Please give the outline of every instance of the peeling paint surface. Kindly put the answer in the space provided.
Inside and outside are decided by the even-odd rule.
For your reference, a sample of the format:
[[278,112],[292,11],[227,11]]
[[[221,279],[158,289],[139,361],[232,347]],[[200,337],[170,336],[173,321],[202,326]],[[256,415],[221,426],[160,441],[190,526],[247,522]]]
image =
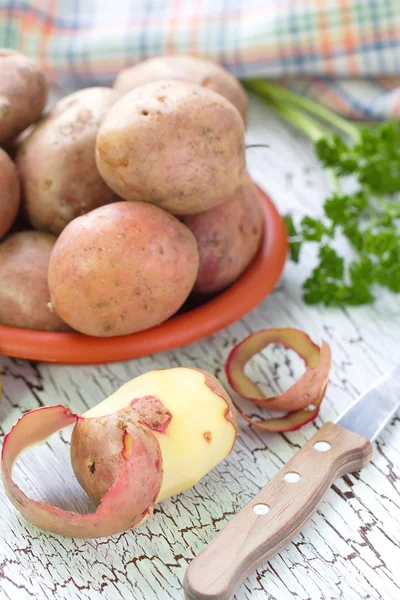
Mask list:
[[[87,410],[130,379],[150,369],[187,365],[209,370],[227,387],[222,366],[233,344],[259,328],[289,326],[304,329],[318,343],[325,338],[332,348],[333,360],[330,382],[318,421],[294,433],[270,434],[254,430],[241,420],[239,438],[232,455],[192,489],[155,507],[154,515],[135,530],[108,539],[92,540],[72,540],[46,534],[27,523],[7,500],[0,483],[0,600],[183,600],[181,583],[187,564],[316,431],[323,421],[334,420],[355,397],[400,359],[400,299],[383,291],[373,307],[329,310],[302,304],[299,285],[315,261],[311,251],[300,266],[288,264],[278,287],[258,308],[237,324],[205,340],[174,351],[118,364],[87,367],[49,366],[0,357],[0,368],[4,389],[0,410],[0,433],[2,437],[23,412],[40,406],[63,403],[79,414]],[[245,581],[236,593],[235,600],[397,600],[400,596],[400,415],[396,416],[375,443],[372,463],[359,473],[337,480],[311,521],[289,545]],[[267,143],[272,147],[247,150],[250,175],[271,194],[282,213],[304,214],[311,210],[320,214],[327,184],[308,143],[281,123],[276,122],[261,104],[252,102],[247,144]],[[93,507],[74,479],[69,460],[69,430],[54,435],[49,442],[25,453],[15,467],[16,479],[26,493],[64,507],[88,512]],[[294,354],[274,347],[252,360],[248,369],[253,379],[275,394],[294,382],[303,367]],[[248,414],[256,414],[254,406]]]

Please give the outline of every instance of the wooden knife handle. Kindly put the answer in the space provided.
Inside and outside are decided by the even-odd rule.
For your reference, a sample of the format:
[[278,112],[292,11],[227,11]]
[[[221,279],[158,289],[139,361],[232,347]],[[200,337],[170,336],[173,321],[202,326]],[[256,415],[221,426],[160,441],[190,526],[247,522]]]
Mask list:
[[371,443],[360,436],[331,423],[326,423],[264,488],[247,504],[198,556],[193,559],[186,572],[184,584],[185,596],[187,600],[226,600],[231,597],[239,584],[254,570],[295,537],[316,510],[335,478],[360,469],[370,461],[372,453]]

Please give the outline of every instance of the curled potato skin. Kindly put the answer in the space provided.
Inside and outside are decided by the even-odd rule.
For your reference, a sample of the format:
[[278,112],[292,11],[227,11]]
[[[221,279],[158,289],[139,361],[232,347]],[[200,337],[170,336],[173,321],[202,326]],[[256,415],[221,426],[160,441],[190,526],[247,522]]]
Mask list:
[[15,165],[5,151],[0,148],[0,240],[10,228],[16,218],[20,204],[20,185],[16,170]]
[[49,284],[53,306],[60,317],[78,331],[89,335],[105,337],[127,334],[143,330],[163,322],[179,309],[192,289],[198,271],[198,253],[196,241],[186,226],[160,208],[147,203],[118,202],[100,208],[74,220],[67,226],[58,239],[52,254],[49,266]]
[[50,112],[19,145],[16,160],[22,183],[24,210],[33,228],[58,235],[71,220],[98,207],[118,200],[117,196],[107,185],[98,172],[95,161],[95,142],[100,123],[106,112],[120,96],[119,92],[110,88],[95,87],[82,90],[65,97],[57,103]]
[[193,291],[199,294],[208,294],[217,293],[231,284],[243,273],[255,256],[260,245],[263,233],[263,217],[257,188],[247,174],[245,179],[238,189],[221,204],[203,213],[184,217],[183,221],[194,235],[198,244],[200,260],[199,271]]
[[55,236],[34,231],[25,231],[11,234],[5,241],[0,244],[0,324],[35,330],[52,331],[68,331],[69,327],[49,308],[50,296],[47,279],[47,272],[50,255],[56,240]]
[[1,459],[2,478],[7,496],[17,509],[30,521],[38,527],[50,532],[68,537],[87,538],[103,537],[123,532],[139,524],[147,514],[151,513],[161,485],[163,476],[162,465],[162,458],[159,446],[151,431],[139,422],[132,420],[126,424],[126,430],[119,430],[120,438],[128,437],[131,441],[130,456],[123,462],[116,479],[105,495],[94,513],[84,514],[63,510],[53,505],[46,504],[27,497],[13,480],[12,473],[13,464],[23,450],[33,444],[40,443],[59,430],[78,421],[79,417],[62,405],[42,407],[28,412],[18,420],[4,440]]
[[148,201],[176,215],[195,214],[209,209],[223,202],[226,196],[234,191],[241,182],[245,172],[244,127],[238,111],[222,96],[198,85],[172,81],[157,81],[137,88],[126,94],[110,109],[102,123],[97,137],[96,152],[97,167],[105,180],[123,199]]
[[38,120],[46,104],[48,95],[48,84],[45,76],[33,61],[14,50],[3,48],[0,52],[0,145],[16,136],[32,123]]
[[[80,485],[95,502],[100,503],[116,480],[126,459],[126,455],[123,449],[126,427],[129,422],[134,426],[139,426],[152,444],[154,443],[154,436],[150,432],[159,429],[161,422],[163,426],[163,431],[167,431],[172,415],[165,408],[158,398],[151,396],[146,396],[139,399],[134,405],[130,405],[116,413],[97,418],[82,418],[78,419],[74,428],[71,440],[71,461],[75,475]],[[137,488],[146,486],[146,473],[142,473],[142,482],[138,483]],[[162,458],[157,441],[156,443],[161,471]],[[158,489],[155,496],[153,505],[157,497]]]
[[114,88],[120,90],[125,93],[139,86],[158,80],[173,80],[197,84],[207,88],[222,95],[236,107],[246,124],[247,118],[248,100],[246,92],[238,80],[223,68],[214,62],[197,57],[189,56],[159,56],[148,59],[138,64],[123,70],[119,73],[114,83]]

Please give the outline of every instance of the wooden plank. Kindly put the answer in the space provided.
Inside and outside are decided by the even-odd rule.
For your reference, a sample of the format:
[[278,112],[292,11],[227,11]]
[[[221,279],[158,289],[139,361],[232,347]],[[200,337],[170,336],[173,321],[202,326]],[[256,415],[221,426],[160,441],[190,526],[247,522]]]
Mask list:
[[[278,470],[325,420],[334,419],[369,383],[399,360],[400,299],[383,291],[373,307],[330,310],[303,305],[299,285],[315,261],[310,251],[306,256],[306,265],[287,265],[282,281],[263,304],[240,322],[206,340],[175,351],[118,364],[87,367],[50,366],[0,358],[4,389],[0,412],[0,431],[3,435],[24,411],[43,405],[65,403],[78,413],[95,404],[129,379],[150,369],[189,364],[212,371],[226,385],[222,364],[232,346],[250,332],[263,327],[294,326],[305,330],[317,341],[324,337],[331,345],[333,354],[332,377],[319,419],[298,432],[274,436],[254,430],[241,421],[239,438],[233,454],[193,489],[156,507],[155,515],[136,530],[104,540],[68,540],[40,532],[18,515],[0,487],[0,600],[55,600],[183,599],[181,584],[187,563]],[[242,585],[236,596],[237,600],[336,599],[398,599],[400,593],[400,419],[395,419],[375,444],[373,462],[358,475],[338,480],[314,517],[297,538]],[[311,210],[319,212],[328,187],[307,141],[274,119],[259,102],[252,102],[248,143],[268,143],[271,149],[248,149],[249,172],[271,195],[283,213],[290,210],[299,215]],[[73,478],[68,458],[68,432],[62,432],[46,444],[26,453],[16,466],[16,474],[24,490],[36,498],[59,502],[59,506],[88,511],[90,506]],[[290,383],[301,371],[301,363],[290,353],[269,349],[264,356],[255,358],[250,365],[252,375],[276,392]]]

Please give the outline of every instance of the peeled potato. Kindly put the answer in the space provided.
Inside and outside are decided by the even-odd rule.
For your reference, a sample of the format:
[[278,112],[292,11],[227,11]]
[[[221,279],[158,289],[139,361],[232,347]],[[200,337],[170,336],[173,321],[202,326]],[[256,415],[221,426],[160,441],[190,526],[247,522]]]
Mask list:
[[[159,427],[152,430],[161,448],[163,473],[162,484],[157,496],[158,503],[193,486],[232,450],[236,435],[236,425],[235,410],[229,397],[218,381],[211,374],[193,368],[179,367],[148,372],[130,381],[102,402],[82,415],[75,427],[71,442],[71,459],[73,468],[79,482],[91,498],[99,502],[112,484],[124,460],[120,452],[116,455],[111,451],[107,457],[104,451],[104,445],[97,443],[102,435],[106,441],[109,437],[111,428],[101,426],[104,417],[117,414],[135,405],[134,399],[145,399],[150,407],[153,399],[157,397],[169,414],[165,420],[159,417]],[[95,469],[86,467],[91,462],[95,462]]]
[[[125,531],[138,525],[152,512],[155,504],[194,485],[231,452],[237,435],[236,412],[231,400],[218,381],[209,373],[191,368],[180,367],[148,372],[127,383],[98,405],[80,417],[61,405],[40,408],[29,412],[22,416],[4,439],[1,460],[2,478],[7,496],[17,509],[36,526],[51,532],[71,537],[102,537]],[[71,441],[71,462],[78,481],[92,499],[101,504],[93,514],[78,514],[28,498],[12,479],[13,463],[25,448],[45,440],[52,434],[74,422],[75,426]]]
[[125,95],[110,109],[100,127],[97,139],[96,155],[98,169],[109,186],[126,200],[139,200],[151,202],[176,215],[195,214],[209,209],[219,204],[238,187],[244,174],[245,166],[243,123],[237,110],[223,96],[197,85],[172,81],[159,81],[137,88]]
[[257,188],[247,175],[241,186],[220,205],[201,214],[184,217],[183,221],[194,235],[198,244],[200,260],[199,271],[193,291],[202,294],[217,293],[231,284],[243,273],[253,259],[260,245],[263,232],[263,217]]
[[0,240],[10,228],[16,218],[20,204],[20,185],[15,166],[13,162],[4,150],[0,149]]
[[219,93],[231,102],[238,110],[244,122],[246,122],[248,101],[246,93],[239,81],[227,71],[214,62],[193,56],[158,56],[146,60],[134,66],[122,70],[118,75],[114,83],[115,88],[125,93],[139,86],[158,80],[174,80],[197,84]]
[[48,88],[46,77],[35,63],[21,54],[11,49],[3,48],[0,53],[0,145],[16,136],[32,123],[38,120],[47,102]]
[[50,255],[56,240],[55,236],[34,231],[24,231],[13,234],[0,244],[0,324],[35,330],[54,331],[65,331],[70,329],[49,307],[50,297],[47,279],[48,266]]
[[75,329],[85,334],[104,337],[127,334],[143,330],[163,322],[177,311],[188,297],[196,278],[198,267],[198,252],[195,239],[187,227],[175,218],[156,206],[146,203],[119,202],[102,207],[72,221],[62,232],[53,250],[49,266],[49,284],[53,306],[58,315]]

